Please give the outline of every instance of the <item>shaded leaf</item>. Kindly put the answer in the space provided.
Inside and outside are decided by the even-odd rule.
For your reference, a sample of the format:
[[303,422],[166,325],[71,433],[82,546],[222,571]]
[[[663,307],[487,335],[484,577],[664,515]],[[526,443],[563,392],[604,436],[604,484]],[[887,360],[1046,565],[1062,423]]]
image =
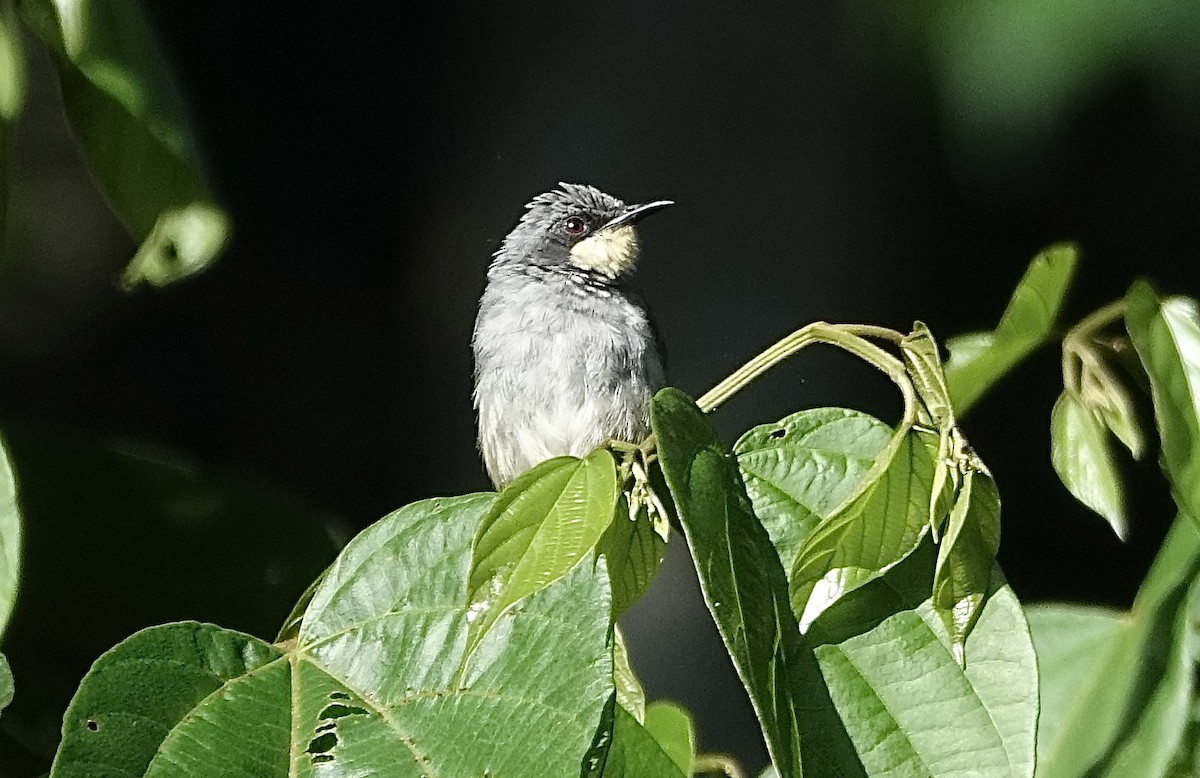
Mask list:
[[767,532],[754,516],[739,477],[736,461],[724,450],[701,411],[690,398],[675,388],[662,389],[652,401],[651,418],[663,472],[679,513],[680,521],[695,563],[702,594],[753,705],[773,761],[782,776],[799,776],[802,771],[811,775],[862,775],[862,770],[821,679],[813,653],[804,640],[787,601],[787,581]]
[[473,553],[468,586],[471,627],[467,657],[502,612],[520,600],[558,580],[594,548],[613,521],[619,493],[615,462],[609,450],[598,449],[585,459],[558,457],[536,466],[504,489],[480,524],[473,545]]
[[794,561],[790,578],[791,603],[803,629],[825,608],[844,594],[873,579],[913,551],[930,526],[930,510],[935,468],[934,453],[919,433],[911,432],[895,437],[879,455],[854,496],[809,535]]
[[786,572],[790,573],[797,552],[819,522],[830,517],[845,501],[871,468],[876,457],[892,438],[892,430],[878,419],[858,411],[836,408],[819,408],[797,412],[775,423],[755,427],[743,435],[733,447],[755,515],[767,530]]
[[1055,403],[1051,416],[1051,459],[1055,470],[1066,487],[1078,500],[1107,520],[1119,538],[1126,539],[1128,531],[1122,478],[1114,460],[1107,432],[1099,419],[1072,393],[1064,391]]
[[1137,281],[1127,293],[1126,323],[1133,343],[1150,379],[1155,418],[1161,442],[1161,460],[1175,498],[1183,512],[1194,518],[1200,517],[1200,413],[1200,326],[1196,301],[1190,298],[1174,297],[1160,301],[1148,281]]
[[1191,621],[1197,617],[1197,577],[1200,573],[1200,537],[1191,518],[1177,517],[1133,605],[1132,616],[1118,627],[1110,644],[1077,687],[1078,691],[1065,705],[1050,706],[1048,713],[1059,712],[1057,720],[1047,721],[1055,739],[1044,741],[1039,749],[1038,778],[1096,775],[1153,777],[1164,773],[1184,734],[1194,687],[1193,670],[1196,662],[1197,636]]
[[181,98],[148,20],[136,0],[22,0],[19,5],[24,19],[55,56],[67,117],[97,182],[117,215],[142,244],[122,279],[129,286],[143,281],[161,285],[193,275],[213,263],[226,241],[229,227],[227,215],[216,205],[202,175],[199,151]]
[[954,656],[952,639],[930,601],[885,617],[874,628],[836,643],[818,646],[816,650],[829,689],[868,775],[974,776],[1029,776],[1033,774],[1038,691],[1035,657],[1022,611],[1010,588],[1002,586],[990,592],[976,626],[966,639],[966,650],[971,659],[963,669]]
[[[489,494],[418,502],[384,518],[353,540],[334,563],[312,600],[296,643],[285,649],[230,630],[194,623],[169,624],[136,634],[99,659],[80,688],[64,722],[64,739],[52,776],[111,775],[113,765],[134,775],[243,775],[258,778],[325,775],[517,775],[576,776],[607,702],[613,696],[607,571],[602,560],[578,565],[558,582],[529,596],[488,633],[460,676],[467,636],[466,584],[475,529],[495,498]],[[512,726],[535,720],[540,726]]]
[[988,389],[1030,353],[1052,336],[1055,323],[1075,271],[1078,259],[1078,249],[1070,244],[1057,244],[1044,250],[1033,259],[1014,292],[995,330],[990,333],[973,333],[947,339],[946,346],[950,354],[945,367],[947,381],[956,414],[965,414]]
[[967,661],[964,652],[966,638],[974,626],[992,584],[995,560],[1000,540],[1000,498],[994,482],[986,473],[969,469],[963,477],[963,483],[950,514],[946,531],[940,543],[934,582],[932,603],[950,634],[953,652],[960,663]]
[[1060,728],[1071,708],[1085,691],[1085,685],[1114,646],[1119,632],[1123,628],[1125,616],[1122,612],[1102,607],[1050,603],[1030,606],[1025,609],[1038,662],[1040,705],[1037,744],[1039,763],[1048,763],[1052,744],[1059,740]]
[[613,654],[613,678],[617,704],[632,715],[640,723],[644,722],[646,706],[645,692],[630,662],[627,647],[621,629],[614,625]]
[[600,540],[598,550],[605,556],[611,579],[614,614],[614,619],[623,613],[642,596],[654,581],[666,553],[666,542],[657,532],[652,521],[645,510],[640,511],[635,521],[629,519],[626,498],[622,496],[615,516]]

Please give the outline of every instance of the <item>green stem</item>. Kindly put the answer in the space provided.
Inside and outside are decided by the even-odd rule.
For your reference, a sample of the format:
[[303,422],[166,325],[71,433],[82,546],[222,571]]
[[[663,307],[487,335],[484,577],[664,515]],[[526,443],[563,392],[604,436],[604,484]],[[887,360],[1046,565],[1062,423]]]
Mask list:
[[733,758],[725,754],[712,753],[708,754],[697,754],[693,760],[693,775],[703,775],[713,773],[719,773],[729,778],[746,778],[746,774]]
[[904,336],[900,333],[886,328],[869,325],[814,323],[805,326],[782,339],[755,357],[700,397],[696,404],[706,413],[711,413],[768,370],[807,347],[816,343],[822,343],[838,347],[866,361],[884,373],[898,386],[904,397],[904,428],[912,427],[917,411],[915,388],[902,361],[865,339],[871,337],[899,344]]
[[1095,339],[1099,332],[1124,316],[1126,309],[1126,302],[1122,299],[1108,304],[1088,315],[1069,330],[1063,339],[1062,369],[1064,386],[1066,390],[1078,396],[1081,391],[1081,372],[1084,367],[1096,374],[1104,384],[1120,383],[1096,352]]

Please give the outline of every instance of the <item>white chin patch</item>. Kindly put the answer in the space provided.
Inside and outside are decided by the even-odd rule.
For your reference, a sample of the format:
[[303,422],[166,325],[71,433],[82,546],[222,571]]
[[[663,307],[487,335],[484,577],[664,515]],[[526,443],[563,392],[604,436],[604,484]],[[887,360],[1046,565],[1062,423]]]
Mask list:
[[636,232],[632,225],[623,225],[612,229],[600,231],[577,243],[570,251],[572,262],[579,268],[614,279],[629,271],[636,262],[640,248]]

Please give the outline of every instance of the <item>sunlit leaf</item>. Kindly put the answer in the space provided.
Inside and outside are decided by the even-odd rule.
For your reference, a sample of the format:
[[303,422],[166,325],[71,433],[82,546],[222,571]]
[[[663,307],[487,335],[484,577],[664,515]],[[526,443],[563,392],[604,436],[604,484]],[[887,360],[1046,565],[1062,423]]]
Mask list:
[[695,739],[694,726],[690,715],[686,709],[672,702],[660,700],[652,703],[646,708],[644,725],[646,729],[675,764],[683,775],[688,776],[692,775],[692,765],[695,754]]
[[4,655],[0,653],[0,715],[12,700],[14,695],[14,685],[10,667]]
[[790,580],[791,603],[802,627],[806,627],[821,611],[846,593],[878,576],[914,550],[930,526],[930,508],[935,468],[934,455],[922,434],[911,432],[896,437],[877,457],[870,472],[862,479],[861,490],[810,534],[794,560]]
[[787,580],[764,526],[755,519],[734,458],[724,450],[701,410],[682,392],[669,388],[659,392],[652,403],[651,418],[662,467],[696,566],[702,593],[754,708],[774,764],[783,776],[809,775],[863,775],[861,768],[821,679],[813,652],[805,642],[787,600]]
[[931,602],[886,616],[875,628],[839,642],[816,647],[821,669],[842,718],[869,775],[975,776],[1032,776],[1038,699],[1035,657],[1021,607],[1007,585],[990,592],[976,626],[966,639],[967,665],[963,669],[955,657],[951,638]]
[[1119,538],[1126,539],[1128,531],[1122,477],[1113,458],[1108,432],[1097,417],[1073,394],[1065,391],[1056,402],[1051,415],[1051,461],[1062,482],[1077,499],[1107,520]]
[[471,627],[467,657],[507,607],[558,580],[594,548],[613,521],[619,493],[615,462],[609,450],[599,449],[585,459],[559,457],[538,465],[504,489],[480,525],[474,543],[468,590]]
[[1160,301],[1148,282],[1137,281],[1127,295],[1126,324],[1135,347],[1150,379],[1155,418],[1161,442],[1161,461],[1176,500],[1183,512],[1194,518],[1200,518],[1200,417],[1200,324],[1196,301],[1190,298],[1174,297]]
[[67,117],[95,178],[115,212],[142,245],[122,279],[127,286],[145,281],[158,286],[193,275],[211,264],[223,248],[229,231],[228,218],[215,201],[203,177],[200,155],[183,102],[149,22],[137,0],[23,0],[18,4],[25,20],[52,52],[58,69]]
[[876,457],[891,439],[892,430],[881,421],[858,411],[836,408],[819,408],[797,412],[775,423],[755,427],[741,437],[734,448],[754,513],[767,530],[786,571],[790,573],[797,552],[819,522],[830,517],[847,498],[871,468]]
[[25,78],[25,58],[19,31],[11,4],[0,4],[0,258],[4,255],[7,232],[7,218],[11,163],[10,158],[13,142],[13,133],[24,104]]
[[1056,700],[1043,712],[1051,736],[1039,745],[1038,778],[1065,778],[1079,776],[1162,776],[1173,758],[1189,720],[1191,699],[1195,690],[1194,672],[1200,649],[1200,637],[1195,626],[1200,615],[1200,536],[1193,521],[1181,515],[1175,522],[1137,596],[1130,616],[1114,629],[1111,640],[1098,640],[1097,658],[1081,679],[1070,680],[1076,691],[1066,701]]
[[617,704],[628,712],[640,723],[644,723],[646,706],[645,692],[632,667],[623,635],[619,627],[614,626],[613,659],[613,678]]
[[[604,778],[691,778],[691,770],[683,771],[673,757],[679,753],[680,744],[675,740],[679,734],[671,730],[654,733],[646,726],[640,723],[627,711],[617,705],[615,713],[615,721],[613,741],[603,773]],[[659,737],[668,738],[667,742],[660,741]]]
[[154,776],[223,775],[261,778],[330,775],[444,776],[497,775],[577,776],[603,711],[613,694],[607,573],[602,558],[579,566],[508,611],[462,667],[467,638],[466,583],[475,531],[495,496],[475,495],[415,503],[381,520],[347,545],[315,594],[295,643],[274,646],[235,631],[189,622],[154,627],[132,636],[99,659],[84,681],[64,720],[64,741],[54,764],[53,777],[124,774]]
[[961,416],[974,405],[985,392],[1030,353],[1054,334],[1055,323],[1076,268],[1079,253],[1072,244],[1057,244],[1046,249],[1034,258],[1015,290],[995,330],[989,333],[972,333],[947,339],[946,346],[950,354],[945,367],[946,377],[956,413]]

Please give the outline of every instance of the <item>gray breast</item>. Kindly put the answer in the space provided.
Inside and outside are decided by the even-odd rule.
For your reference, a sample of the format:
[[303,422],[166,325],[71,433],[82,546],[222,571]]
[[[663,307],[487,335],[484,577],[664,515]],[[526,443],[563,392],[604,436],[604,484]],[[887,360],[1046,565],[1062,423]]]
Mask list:
[[547,276],[493,276],[481,301],[473,341],[475,360],[475,404],[479,417],[479,445],[489,474],[496,485],[503,485],[533,465],[558,455],[584,456],[610,438],[639,443],[649,432],[648,411],[651,394],[663,383],[662,367],[646,313],[617,287],[589,284],[586,277],[558,273]]

